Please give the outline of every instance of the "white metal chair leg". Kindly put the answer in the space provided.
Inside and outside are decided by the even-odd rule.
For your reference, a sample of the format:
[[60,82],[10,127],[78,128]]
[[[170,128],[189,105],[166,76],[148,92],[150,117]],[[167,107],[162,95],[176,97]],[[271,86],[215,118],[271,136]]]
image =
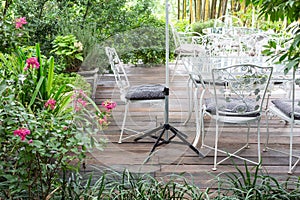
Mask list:
[[251,124],[247,123],[247,142],[246,143],[248,149],[249,147],[249,143],[250,129],[250,125]]
[[290,138],[290,142],[289,157],[289,169],[288,174],[292,174],[293,173],[293,169],[295,165],[293,166],[292,166],[293,150],[293,133],[294,123],[291,123]]
[[258,136],[257,141],[257,143],[258,147],[257,145],[258,153],[258,163],[260,166],[261,162],[261,156],[260,143],[261,145],[260,138],[260,118],[258,121],[257,134],[257,138]]
[[200,117],[201,123],[200,122],[201,132],[201,147],[204,147],[205,146],[204,141],[205,134],[204,121],[204,113],[202,109],[201,110],[201,119]]
[[129,103],[126,103],[125,108],[123,120],[121,130],[120,137],[118,143],[122,143],[122,139],[125,127],[126,120],[129,106]]
[[198,89],[200,88],[196,87],[195,89],[194,98],[195,115],[196,121],[196,135],[195,139],[193,143],[193,147],[194,146],[196,147],[198,142],[200,138],[201,132],[200,126],[201,126],[200,122],[201,118],[200,117],[202,116],[201,113],[199,117],[199,111],[200,113],[199,109],[198,94]]
[[189,121],[191,118],[192,113],[193,109],[193,97],[192,93],[193,89],[193,85],[191,84],[193,84],[191,78],[189,78],[188,81],[188,91],[189,105],[188,112],[188,116],[184,123],[185,126]]
[[267,133],[266,142],[265,142],[263,151],[265,152],[268,151],[268,147],[269,137],[269,112],[267,109],[266,114],[266,127]]
[[173,73],[171,77],[171,82],[172,82],[175,76],[177,68],[178,68],[178,63],[180,59],[181,55],[180,53],[176,58],[175,65],[173,71]]
[[219,128],[218,121],[216,121],[216,129],[215,138],[216,136],[215,141],[215,145],[214,160],[214,165],[212,169],[214,171],[218,170],[217,169],[217,160],[218,146],[218,133],[219,129],[218,131]]

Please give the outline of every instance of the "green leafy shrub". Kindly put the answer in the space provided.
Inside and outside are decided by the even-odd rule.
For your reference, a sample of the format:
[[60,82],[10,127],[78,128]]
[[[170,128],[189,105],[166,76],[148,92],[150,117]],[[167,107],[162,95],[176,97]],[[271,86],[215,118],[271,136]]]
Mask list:
[[89,97],[80,89],[68,83],[63,83],[59,85],[53,81],[57,80],[54,71],[54,61],[53,57],[47,60],[40,53],[39,45],[36,45],[35,57],[31,54],[27,55],[22,50],[18,49],[17,53],[13,55],[0,54],[0,156],[0,199],[49,199],[55,192],[61,188],[65,181],[62,174],[78,170],[87,150],[94,148],[102,148],[104,140],[100,138],[96,139],[94,135],[100,132],[102,128],[108,124],[107,118],[108,118],[112,109],[116,106],[114,102],[106,101],[101,105],[106,109],[101,111]]
[[146,48],[141,48],[134,50],[133,50],[130,52],[122,55],[122,59],[125,63],[140,64],[141,60],[145,67],[147,65],[151,66],[154,64],[164,64],[165,62],[165,49],[160,47],[154,48],[156,47],[150,47],[148,48],[144,47]]
[[66,64],[65,65],[65,69],[67,72],[78,71],[82,62],[83,62],[83,46],[81,42],[77,40],[75,36],[71,34],[70,35],[62,36],[57,36],[53,42],[53,49],[50,53],[55,53],[58,57],[58,58],[62,59],[62,63]]
[[[90,96],[91,92],[91,85],[80,75],[76,73],[60,73],[55,76],[53,82],[53,89],[54,91],[58,91],[61,85],[72,85],[76,88],[80,88],[81,89],[85,92],[87,96]],[[63,90],[66,92],[70,92],[74,90],[72,87],[67,87]]]
[[26,18],[18,18],[14,19],[10,17],[4,16],[0,16],[0,44],[1,42],[0,48],[0,52],[11,53],[17,46],[21,46],[26,45],[30,37],[29,35],[29,31],[26,25]]
[[[165,64],[165,25],[163,21],[159,21],[152,24],[147,25],[131,30],[127,32],[121,33],[114,36],[103,45],[112,45],[116,48],[120,56],[125,63],[137,64],[140,62],[147,65],[156,64]],[[170,58],[173,58],[174,56],[172,53],[174,49],[173,38],[172,40],[172,35],[170,32]]]
[[203,29],[210,28],[214,27],[214,24],[215,20],[206,20],[208,21],[200,22],[196,22],[192,24],[192,30],[195,32],[197,32],[201,34],[205,34],[203,33]]
[[190,28],[190,25],[188,20],[181,20],[179,21],[175,21],[177,22],[173,25],[175,26],[177,31],[180,32],[182,32],[191,31],[186,29]]

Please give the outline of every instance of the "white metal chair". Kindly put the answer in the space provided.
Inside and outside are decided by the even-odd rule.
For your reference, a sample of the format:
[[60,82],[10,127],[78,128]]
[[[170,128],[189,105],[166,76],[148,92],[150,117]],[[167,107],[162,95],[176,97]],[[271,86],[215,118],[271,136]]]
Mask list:
[[[241,64],[220,68],[216,68],[212,69],[213,93],[213,98],[205,98],[202,110],[201,118],[202,122],[200,123],[202,128],[202,148],[214,149],[214,159],[213,170],[217,170],[217,166],[229,158],[234,157],[259,165],[261,161],[260,146],[260,122],[262,113],[263,103],[273,69],[272,67],[262,67],[250,64]],[[221,127],[221,123],[240,124],[246,124],[248,127],[246,144],[232,153],[218,147],[219,143],[219,136]],[[257,123],[257,141],[258,161],[254,161],[244,157],[239,156],[238,153],[244,149],[248,148],[249,142],[250,123]],[[210,116],[210,118],[216,121],[214,146],[209,145],[204,142],[205,137],[204,118],[205,115]],[[217,158],[219,152],[228,155],[223,159],[218,162]]]
[[[272,103],[268,108],[266,112],[267,116],[267,139],[265,145],[264,151],[271,150],[285,154],[289,156],[288,166],[289,168],[287,173],[292,174],[295,168],[299,162],[300,160],[300,155],[296,155],[295,156],[293,147],[294,127],[296,125],[300,125],[300,108],[299,104],[300,100],[295,99],[295,89],[297,82],[295,78],[295,70],[293,69],[292,68],[291,92],[291,98],[277,99],[271,101]],[[269,147],[269,118],[271,118],[271,116],[276,116],[283,120],[288,124],[290,125],[289,142],[289,151],[281,151],[281,150]],[[294,162],[293,158],[297,158]],[[298,84],[299,86],[299,82],[298,80]]]
[[173,25],[171,23],[171,27],[173,35],[175,46],[175,51],[176,59],[174,68],[173,73],[171,77],[171,81],[173,80],[177,69],[179,60],[183,57],[188,56],[195,56],[198,54],[205,54],[206,52],[205,48],[202,44],[202,36],[197,32],[177,32],[177,31]]
[[[148,84],[135,86],[131,86],[130,84],[123,65],[115,49],[114,48],[106,47],[105,49],[108,57],[111,68],[114,74],[117,86],[120,91],[120,96],[121,100],[125,102],[125,111],[120,134],[119,143],[122,143],[122,139],[123,140],[145,133],[143,132],[125,128],[126,120],[129,108],[129,104],[135,102],[163,101],[165,98],[165,87],[160,84]],[[124,130],[136,133],[123,138]]]

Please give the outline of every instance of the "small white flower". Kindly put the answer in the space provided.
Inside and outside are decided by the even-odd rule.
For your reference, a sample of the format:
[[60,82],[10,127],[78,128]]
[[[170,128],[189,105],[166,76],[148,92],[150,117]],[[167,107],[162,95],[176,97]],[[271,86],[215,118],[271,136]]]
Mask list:
[[74,45],[77,49],[78,47],[78,51],[82,51],[83,50],[83,46],[81,42],[75,42]]

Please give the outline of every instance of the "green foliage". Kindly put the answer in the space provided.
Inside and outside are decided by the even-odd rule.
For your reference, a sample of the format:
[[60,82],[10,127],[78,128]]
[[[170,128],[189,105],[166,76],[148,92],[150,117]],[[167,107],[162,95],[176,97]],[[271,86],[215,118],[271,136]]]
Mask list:
[[236,199],[242,199],[255,200],[262,199],[266,200],[281,199],[287,199],[294,200],[298,199],[300,192],[299,188],[300,184],[298,177],[289,177],[287,180],[279,182],[276,178],[269,175],[262,169],[258,166],[251,168],[245,164],[243,169],[238,168],[234,163],[237,172],[219,174],[216,178],[216,188],[213,189],[209,188],[202,190],[186,178],[184,173],[178,175],[173,174],[160,178],[154,178],[151,174],[145,173],[146,174],[132,173],[127,170],[120,172],[99,169],[92,174],[87,174],[83,177],[78,173],[72,173],[69,178],[58,191],[54,194],[53,198],[70,199],[122,199],[126,200],[155,199],[161,200],[170,199],[210,199],[215,200]]
[[[79,166],[87,151],[92,148],[102,148],[104,140],[100,138],[96,139],[93,135],[99,132],[102,128],[100,121],[109,116],[109,111],[101,112],[95,103],[81,90],[75,87],[65,80],[61,81],[59,79],[62,75],[57,77],[54,71],[55,66],[53,57],[47,60],[41,55],[39,46],[37,43],[35,51],[18,49],[15,54],[9,55],[0,53],[0,153],[0,199],[49,199],[55,191],[59,189],[65,182],[61,176],[63,172],[78,171]],[[28,58],[33,58],[34,63],[28,66],[29,62]],[[82,85],[77,79],[72,81]]]
[[[123,199],[138,200],[145,199],[143,200],[154,199],[160,200],[171,199],[201,199],[205,196],[198,187],[188,183],[186,179],[183,176],[179,175],[170,176],[160,180],[154,178],[149,174],[134,174],[126,170],[122,173],[109,171],[100,176],[97,181],[92,175],[84,182],[80,176],[76,176],[67,183],[64,194],[65,194],[65,198],[76,199],[91,199],[95,198],[100,199]],[[92,183],[93,179],[95,183]]]
[[[102,73],[108,64],[102,61],[105,60],[97,57],[105,57],[97,52],[99,46],[102,48],[108,39],[118,34],[122,34],[150,24],[155,27],[159,27],[161,23],[154,18],[151,11],[152,1],[146,0],[139,1],[113,0],[103,2],[99,0],[91,1],[87,1],[77,0],[73,1],[65,0],[60,1],[54,0],[39,0],[35,1],[31,0],[26,1],[16,0],[8,3],[6,7],[6,18],[11,24],[14,20],[11,16],[25,16],[28,22],[25,27],[31,40],[27,40],[27,45],[33,45],[36,43],[40,43],[44,54],[49,57],[51,54],[53,40],[60,35],[66,36],[71,34],[76,36],[77,40],[83,44],[83,50],[79,60],[83,60],[83,70],[91,70],[98,67]],[[131,55],[137,54],[137,57],[143,57],[144,62],[153,62],[158,63],[163,61],[165,57],[162,52],[162,48],[157,44],[158,40],[153,40],[154,45],[135,48],[135,52]],[[65,62],[60,62],[54,71],[61,72],[71,63],[72,67],[79,64],[73,64],[68,58]],[[11,31],[4,35],[8,39],[10,44],[18,44],[13,42],[11,36],[14,29],[11,25]],[[132,57],[132,61],[139,59]],[[155,35],[160,37],[160,32]],[[55,58],[60,58],[57,54]],[[148,41],[150,39],[144,38]],[[58,51],[59,54],[63,52]],[[26,44],[25,41],[22,45]]]
[[30,38],[27,27],[25,24],[22,28],[17,29],[15,26],[15,21],[16,19],[11,18],[13,17],[0,16],[0,52],[11,53],[17,46],[21,46],[27,44]]
[[[1,154],[0,152],[1,161],[0,180],[1,178],[0,192],[1,198],[7,199],[12,197],[16,198],[43,199],[62,183],[59,174],[60,170],[75,170],[78,166],[69,163],[73,160],[83,160],[85,149],[79,148],[82,140],[78,133],[74,123],[75,119],[70,113],[60,116],[58,116],[48,110],[37,110],[34,115],[29,113],[19,102],[5,95],[1,97],[1,113],[0,118],[2,127],[0,133],[1,137],[0,142]],[[27,136],[25,141],[20,140],[20,138],[14,135],[12,132],[20,127],[25,127],[31,131],[31,135]],[[6,95],[10,89],[6,88]]]
[[297,0],[255,0],[252,2],[256,5],[262,6],[261,7],[260,14],[266,18],[270,18],[272,22],[273,21],[278,21],[281,19],[283,22],[284,18],[287,18],[288,22],[291,23],[295,21],[299,20],[300,16],[300,11],[299,13],[300,7],[300,2]]
[[68,35],[64,36],[57,36],[53,42],[53,49],[50,53],[55,53],[58,57],[62,59],[62,61],[65,65],[66,71],[71,71],[78,70],[83,60],[83,47],[82,43],[78,41],[74,35]]
[[137,64],[141,59],[144,64],[163,64],[165,61],[165,26],[163,22],[159,22],[159,24],[148,25],[134,29],[124,33],[115,35],[112,39],[115,46],[124,62],[127,63],[129,62],[133,64]]
[[299,181],[297,177],[292,177],[281,183],[275,178],[265,173],[261,168],[261,166],[256,166],[251,169],[245,164],[244,173],[234,162],[233,164],[238,173],[226,173],[218,175],[218,183],[219,187],[217,193],[218,191],[218,199],[251,199],[255,200],[260,199],[297,199],[299,194]]
[[[252,2],[256,5],[261,6],[260,14],[266,18],[269,18],[270,20],[275,22],[279,20],[286,18],[289,23],[293,23],[290,32],[293,34],[284,42],[284,48],[277,47],[277,45],[271,42],[266,48],[267,49],[263,52],[268,55],[273,55],[274,59],[276,59],[280,62],[286,64],[285,73],[288,73],[291,69],[295,69],[299,68],[300,62],[300,21],[299,23],[300,15],[300,1],[296,0],[268,0],[262,1],[256,0]],[[278,51],[276,50],[281,49]]]
[[[163,21],[159,21],[155,20],[143,26],[124,32],[115,35],[111,37],[101,44],[104,46],[112,46],[116,48],[119,55],[123,61],[122,62],[135,64],[142,63],[146,65],[157,64],[165,64],[165,24]],[[173,52],[174,46],[172,42],[170,42],[170,52]],[[172,35],[170,32],[170,41],[172,41]],[[169,56],[173,59],[173,53]]]
[[203,34],[203,29],[208,28],[210,28],[214,26],[214,21],[216,20],[207,20],[209,21],[201,22],[196,22],[192,24],[192,30],[195,32],[199,32],[197,33]]
[[180,32],[185,32],[187,31],[187,27],[191,26],[189,25],[189,21],[187,20],[180,20],[182,21],[178,21],[173,25],[175,26],[177,31]]
[[[16,0],[12,1],[6,1],[7,5],[0,7],[2,13],[7,13],[2,15],[11,23],[14,21],[13,16],[25,16],[28,22],[25,29],[29,31],[30,38],[28,45],[33,45],[36,43],[40,43],[43,48],[42,51],[48,56],[52,47],[51,43],[57,35],[66,35],[76,33],[72,30],[75,26],[76,29],[85,32],[88,27],[93,27],[93,35],[99,43],[116,34],[117,33],[135,28],[148,21],[151,17],[151,6],[152,1],[147,0],[135,1],[129,2],[125,0],[113,0],[107,1],[95,0],[91,1],[85,0],[73,0],[75,1],[63,0],[59,1],[55,0],[30,0],[26,1],[20,0]],[[80,40],[80,34],[78,31],[75,36],[85,45],[87,44]],[[7,37],[11,37],[11,31],[4,36]],[[10,30],[14,30],[12,26]]]
[[154,64],[164,64],[165,62],[165,48],[159,47],[146,47],[142,48],[139,48],[131,51],[122,55],[122,60],[126,63],[138,64],[142,64],[145,66],[149,65],[150,66]]
[[[84,77],[83,77],[76,73],[59,73],[61,74],[56,74],[53,81],[53,91],[58,91],[62,85],[71,85],[75,87],[75,88],[79,88],[83,90],[88,95],[86,96],[90,96],[91,90],[91,85],[85,81]],[[65,92],[69,92],[73,91],[73,88],[71,87],[65,87],[64,90]]]

